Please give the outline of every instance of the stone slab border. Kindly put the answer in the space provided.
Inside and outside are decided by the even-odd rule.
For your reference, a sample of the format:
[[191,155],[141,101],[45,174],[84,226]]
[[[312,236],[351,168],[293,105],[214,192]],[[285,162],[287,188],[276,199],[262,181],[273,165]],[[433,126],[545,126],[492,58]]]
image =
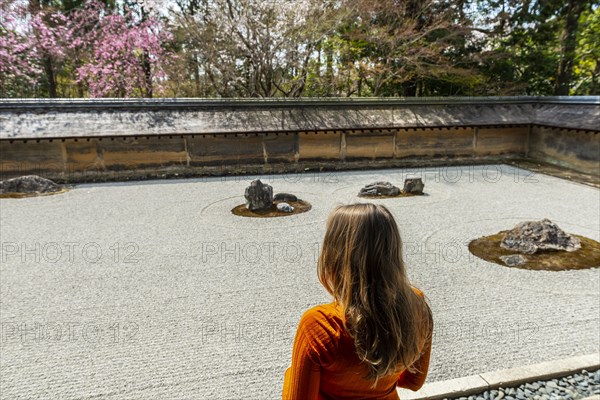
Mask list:
[[[584,369],[593,370],[600,368],[600,353],[585,355],[545,362],[537,364],[490,372],[443,381],[429,383],[423,386],[419,391],[415,392],[405,389],[397,389],[401,400],[435,400],[472,395],[501,387],[513,387],[525,383],[541,380],[548,380],[566,376]],[[593,396],[589,399],[598,399],[598,396]]]

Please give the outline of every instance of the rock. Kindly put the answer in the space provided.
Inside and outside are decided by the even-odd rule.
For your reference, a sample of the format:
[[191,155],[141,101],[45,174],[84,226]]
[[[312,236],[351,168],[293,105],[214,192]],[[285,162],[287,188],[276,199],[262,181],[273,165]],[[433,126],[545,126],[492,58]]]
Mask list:
[[424,184],[421,178],[407,178],[406,180],[405,178],[404,186],[401,193],[420,194],[418,195],[423,194]]
[[514,255],[499,256],[500,260],[505,263],[505,265],[512,267],[515,266],[519,266],[524,265],[527,261],[527,259],[523,256],[519,254],[512,254]]
[[288,193],[278,193],[274,195],[273,200],[276,201],[280,201],[289,202],[298,201],[298,199],[295,195]]
[[10,179],[4,181],[0,181],[0,194],[19,193],[27,194],[30,193],[46,193],[57,192],[63,189],[62,186],[48,179],[35,175],[28,175]]
[[400,189],[389,182],[379,181],[365,186],[360,190],[359,195],[360,196],[368,195],[372,196],[376,195],[377,196],[395,196],[400,194]]
[[292,206],[285,202],[282,202],[277,204],[277,210],[280,211],[289,213],[293,212],[294,208]]
[[245,203],[247,208],[252,211],[258,210],[262,210],[271,208],[273,203],[273,191],[272,186],[267,184],[263,184],[260,180],[254,180],[245,190]]
[[541,250],[562,250],[571,252],[577,250],[581,247],[580,240],[576,237],[568,234],[561,230],[558,226],[548,219],[540,221],[528,221],[520,223],[510,231],[506,233],[501,243],[502,248],[513,250],[525,254],[533,254]]

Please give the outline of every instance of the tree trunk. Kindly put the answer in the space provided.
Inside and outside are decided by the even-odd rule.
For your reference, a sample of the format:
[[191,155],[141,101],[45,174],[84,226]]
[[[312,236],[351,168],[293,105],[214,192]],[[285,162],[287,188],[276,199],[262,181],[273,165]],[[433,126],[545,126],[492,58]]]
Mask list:
[[598,87],[598,83],[600,75],[600,62],[596,62],[596,66],[591,78],[591,85],[590,92],[587,94],[595,96],[599,94]]
[[143,67],[145,84],[146,88],[146,97],[148,98],[152,98],[153,96],[153,91],[152,76],[151,67],[148,56],[145,52],[144,54]]
[[193,69],[193,73],[195,82],[195,88],[196,94],[195,92],[196,97],[203,97],[201,88],[199,66],[198,59],[196,54],[194,54],[192,63],[191,64],[191,68]]
[[573,71],[573,67],[577,42],[577,34],[579,19],[583,11],[585,1],[579,0],[569,0],[565,18],[565,24],[561,39],[561,51],[556,83],[555,89],[556,95],[569,95],[569,85],[571,81]]
[[[148,53],[145,50],[143,54],[142,66],[144,77],[145,93],[147,98],[152,98],[153,94],[152,69]],[[142,4],[140,9],[141,17],[141,23],[146,22],[148,18],[148,14],[146,10]]]
[[50,56],[45,56],[43,61],[44,65],[44,69],[48,82],[48,89],[49,97],[53,98],[57,98],[56,81],[55,72],[53,66],[52,60]]
[[416,88],[417,90],[416,82],[411,80],[411,81],[406,82],[402,85],[403,89],[403,96],[406,97],[415,97],[416,95]]
[[333,89],[333,79],[334,75],[333,66],[333,47],[330,42],[325,42],[325,58],[326,56],[325,62],[326,66],[325,75],[325,86],[326,90],[325,95],[327,96],[331,96]]

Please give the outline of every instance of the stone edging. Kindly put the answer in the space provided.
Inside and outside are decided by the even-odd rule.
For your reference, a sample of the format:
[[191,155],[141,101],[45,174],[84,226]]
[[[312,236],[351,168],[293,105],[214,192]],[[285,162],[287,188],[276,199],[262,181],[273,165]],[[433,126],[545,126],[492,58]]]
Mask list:
[[[435,400],[472,395],[501,387],[512,387],[529,382],[552,379],[569,375],[584,369],[591,370],[600,368],[600,352],[586,355],[557,360],[526,366],[463,377],[445,381],[434,382],[424,385],[419,391],[415,392],[405,389],[398,389],[398,394],[402,400]],[[598,397],[593,395],[591,399],[595,399]]]

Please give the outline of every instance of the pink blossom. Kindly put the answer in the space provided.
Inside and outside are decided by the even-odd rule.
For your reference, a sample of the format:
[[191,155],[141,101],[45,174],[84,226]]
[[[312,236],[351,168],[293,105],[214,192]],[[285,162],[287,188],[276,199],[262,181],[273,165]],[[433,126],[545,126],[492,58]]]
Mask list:
[[[49,8],[28,16],[26,8],[13,7],[14,0],[0,0],[0,9],[4,13],[0,21],[0,83],[3,87],[9,81],[21,78],[34,82],[41,79],[44,59],[52,59],[52,65],[64,74],[72,73],[73,82],[85,85],[91,97],[114,96],[145,96],[161,91],[161,83],[166,75],[164,68],[174,59],[172,54],[165,50],[165,44],[172,40],[172,35],[166,32],[161,19],[151,16],[144,19],[127,7],[123,15],[113,12],[96,0],[87,1],[84,8],[65,14]],[[17,29],[19,23],[28,29]]]

